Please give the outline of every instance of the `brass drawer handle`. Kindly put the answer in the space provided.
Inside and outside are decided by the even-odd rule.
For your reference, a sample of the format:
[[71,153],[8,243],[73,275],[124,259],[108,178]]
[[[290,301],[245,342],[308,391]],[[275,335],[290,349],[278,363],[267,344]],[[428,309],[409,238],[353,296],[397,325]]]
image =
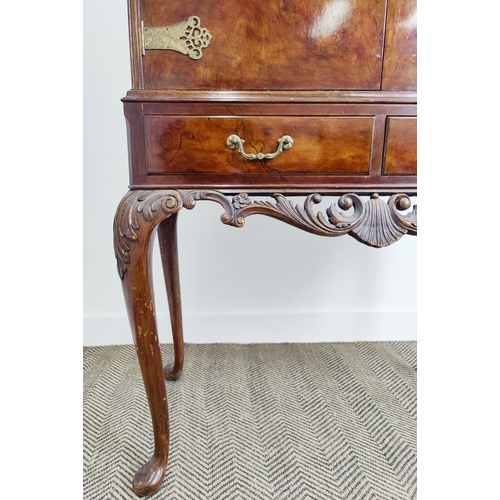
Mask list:
[[261,153],[255,154],[249,154],[245,153],[243,149],[243,145],[245,141],[237,135],[233,134],[227,138],[227,147],[233,150],[238,149],[238,151],[245,159],[249,160],[253,160],[272,159],[276,157],[284,150],[290,149],[293,145],[293,140],[291,136],[287,135],[282,136],[278,141],[278,147],[276,151],[277,152],[265,154]]

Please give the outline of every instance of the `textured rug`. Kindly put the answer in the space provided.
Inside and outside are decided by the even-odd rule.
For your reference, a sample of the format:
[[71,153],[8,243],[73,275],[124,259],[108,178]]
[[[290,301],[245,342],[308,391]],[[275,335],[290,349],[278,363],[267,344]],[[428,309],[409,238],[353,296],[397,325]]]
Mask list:
[[[416,342],[358,342],[321,344],[187,345],[184,373],[178,381],[167,381],[171,427],[171,447],[167,475],[160,489],[148,498],[175,500],[301,500],[416,499]],[[150,416],[134,346],[84,347],[83,479],[85,500],[138,499],[131,488],[133,474],[153,453],[153,441]],[[172,345],[161,345],[164,364],[172,359]]]

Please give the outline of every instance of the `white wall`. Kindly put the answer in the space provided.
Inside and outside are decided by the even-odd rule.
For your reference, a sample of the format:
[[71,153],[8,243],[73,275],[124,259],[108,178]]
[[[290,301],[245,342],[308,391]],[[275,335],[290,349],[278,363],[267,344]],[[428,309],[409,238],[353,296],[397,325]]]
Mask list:
[[[199,202],[194,210],[181,212],[179,216],[179,245],[182,294],[186,342],[254,342],[392,340],[416,340],[416,237],[407,236],[387,249],[371,249],[346,236],[338,238],[323,238],[311,235],[274,220],[259,216],[250,217],[242,230],[226,226],[220,222],[221,207],[210,202]],[[113,253],[112,223],[115,210],[128,185],[127,143],[121,98],[130,87],[126,0],[84,0],[84,337],[84,345],[118,344],[131,343],[131,335]],[[162,287],[160,261],[156,257],[154,274],[161,342],[169,342],[168,311],[165,292]]]

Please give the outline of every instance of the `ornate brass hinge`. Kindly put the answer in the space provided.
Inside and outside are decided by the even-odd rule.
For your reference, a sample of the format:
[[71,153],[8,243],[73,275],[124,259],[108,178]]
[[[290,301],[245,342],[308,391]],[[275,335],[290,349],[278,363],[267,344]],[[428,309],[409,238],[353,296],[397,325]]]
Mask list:
[[173,50],[189,56],[192,59],[199,59],[203,56],[202,49],[207,48],[210,43],[212,36],[206,28],[201,28],[201,22],[199,17],[195,16],[190,16],[187,20],[171,26],[157,27],[144,27],[144,22],[141,20],[141,45],[143,57],[147,50],[157,49],[166,50]]

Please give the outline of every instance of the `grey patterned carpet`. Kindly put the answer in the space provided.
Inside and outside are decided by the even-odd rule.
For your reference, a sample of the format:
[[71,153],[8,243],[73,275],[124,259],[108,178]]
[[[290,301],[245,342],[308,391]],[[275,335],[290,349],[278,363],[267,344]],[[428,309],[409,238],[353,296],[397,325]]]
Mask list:
[[[416,499],[416,342],[360,342],[320,344],[187,345],[184,373],[178,381],[167,381],[171,427],[171,447],[168,472],[161,488],[148,498],[175,500],[301,500]],[[138,499],[130,487],[133,474],[152,455],[153,445],[150,415],[133,346],[84,347],[83,479],[85,500]],[[164,363],[172,359],[172,346],[161,345]]]

